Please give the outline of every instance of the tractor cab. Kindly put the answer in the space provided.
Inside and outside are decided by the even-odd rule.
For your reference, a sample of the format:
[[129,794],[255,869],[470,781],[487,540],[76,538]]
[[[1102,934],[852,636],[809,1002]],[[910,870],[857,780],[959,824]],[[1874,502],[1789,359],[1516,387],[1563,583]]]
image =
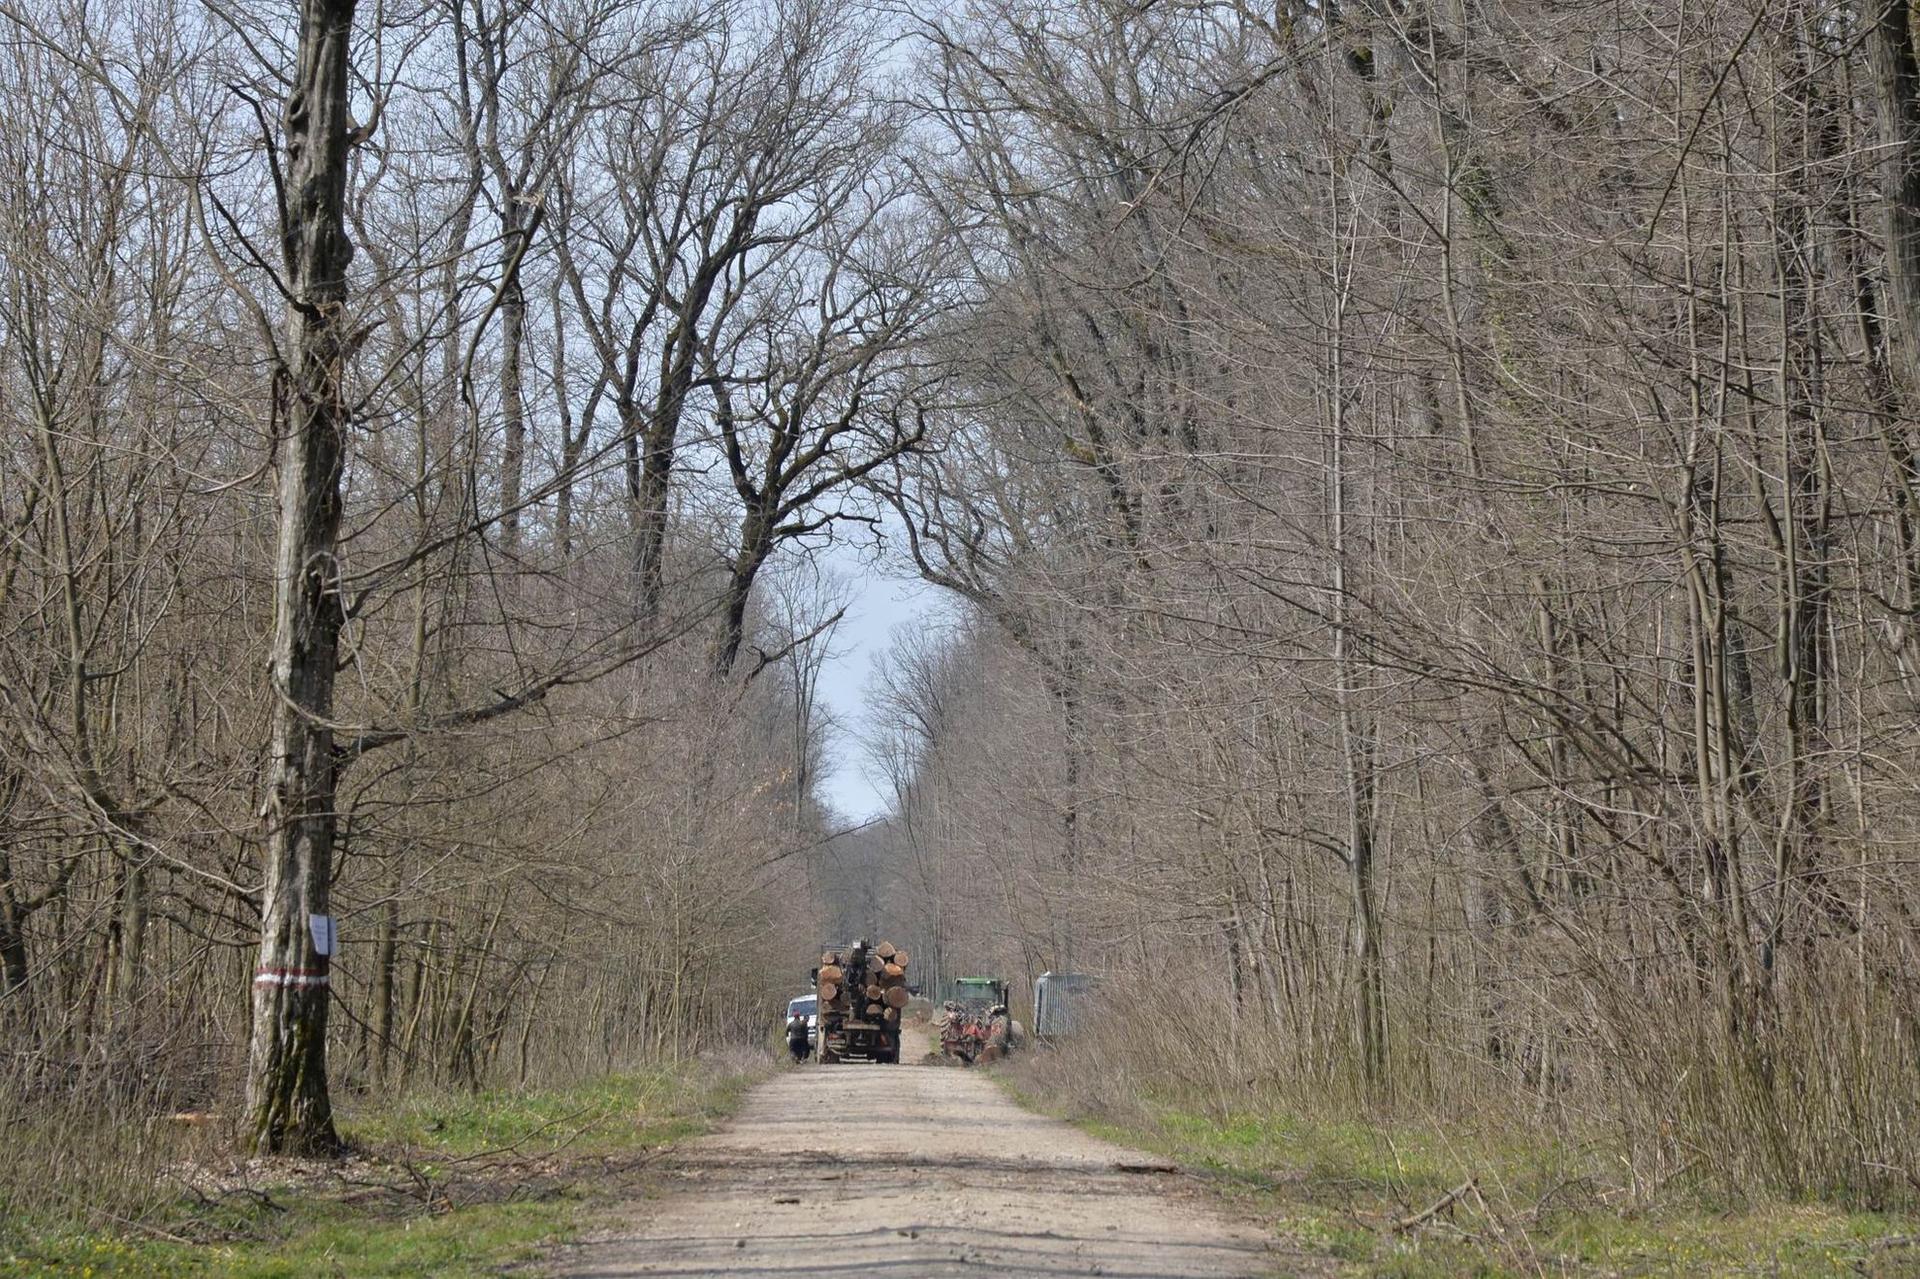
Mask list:
[[980,977],[962,977],[952,980],[950,998],[964,1008],[982,1010],[1007,1002],[1008,984],[1003,980]]

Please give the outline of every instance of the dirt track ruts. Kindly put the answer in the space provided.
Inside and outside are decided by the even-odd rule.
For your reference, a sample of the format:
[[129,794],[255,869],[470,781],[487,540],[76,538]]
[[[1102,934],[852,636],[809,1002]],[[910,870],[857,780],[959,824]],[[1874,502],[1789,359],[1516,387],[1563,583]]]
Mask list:
[[554,1269],[566,1276],[958,1276],[1112,1276],[1153,1279],[1297,1273],[1299,1258],[1278,1250],[1259,1229],[1219,1212],[1187,1177],[1137,1169],[1159,1161],[1019,1108],[986,1076],[956,1068],[810,1065],[784,1073],[753,1090],[731,1123],[671,1153],[660,1197],[634,1204],[614,1231],[567,1250]]

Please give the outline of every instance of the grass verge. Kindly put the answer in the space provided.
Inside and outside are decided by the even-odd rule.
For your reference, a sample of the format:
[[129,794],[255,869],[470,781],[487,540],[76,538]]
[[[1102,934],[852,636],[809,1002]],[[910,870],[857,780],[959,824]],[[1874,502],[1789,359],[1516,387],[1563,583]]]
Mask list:
[[692,1062],[557,1088],[416,1096],[343,1108],[341,1130],[355,1154],[340,1161],[199,1162],[169,1169],[165,1177],[179,1188],[138,1220],[119,1219],[77,1228],[56,1218],[0,1222],[0,1279],[154,1279],[189,1276],[265,1279],[298,1276],[478,1276],[533,1259],[588,1227],[607,1208],[645,1192],[652,1154],[665,1145],[705,1131],[732,1110],[747,1087],[773,1069],[770,1055],[746,1055]]
[[1809,1203],[1713,1203],[1694,1188],[1674,1185],[1653,1196],[1634,1195],[1611,1174],[1603,1148],[1572,1145],[1500,1125],[1364,1122],[1304,1114],[1279,1102],[1252,1098],[1223,1106],[1175,1096],[1146,1097],[1121,1104],[1091,1101],[1083,1090],[1058,1087],[1043,1057],[1000,1073],[1001,1080],[1024,1106],[1070,1120],[1095,1135],[1156,1153],[1198,1174],[1303,1251],[1324,1257],[1348,1274],[1403,1277],[1564,1275],[1595,1276],[1920,1276],[1920,1220]]

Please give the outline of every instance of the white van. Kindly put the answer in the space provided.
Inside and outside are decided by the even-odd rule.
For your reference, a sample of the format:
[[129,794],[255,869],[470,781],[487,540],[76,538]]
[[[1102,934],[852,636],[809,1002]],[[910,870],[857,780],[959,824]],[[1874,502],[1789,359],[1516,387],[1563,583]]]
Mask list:
[[786,1027],[795,1015],[805,1015],[807,1019],[809,1050],[817,1050],[818,1038],[818,1002],[816,994],[809,993],[792,999],[788,1002],[786,1014],[781,1024],[781,1033],[784,1038]]

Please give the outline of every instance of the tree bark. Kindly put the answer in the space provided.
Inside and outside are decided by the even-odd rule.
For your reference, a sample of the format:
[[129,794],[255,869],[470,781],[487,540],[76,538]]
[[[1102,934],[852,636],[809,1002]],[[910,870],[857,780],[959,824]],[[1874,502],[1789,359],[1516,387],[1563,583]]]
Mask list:
[[336,762],[331,723],[342,613],[337,564],[346,412],[342,386],[348,354],[345,274],[353,252],[345,231],[345,184],[354,128],[348,114],[348,57],[355,0],[302,0],[296,73],[284,114],[286,202],[282,215],[289,299],[285,366],[279,373],[285,428],[280,465],[275,617],[270,668],[274,689],[271,748],[265,801],[266,855],[260,950],[254,982],[245,1141],[262,1153],[325,1153],[337,1150],[325,1063],[330,958],[317,952],[309,919],[327,913],[336,826]]
[[715,678],[723,680],[731,674],[744,642],[747,616],[756,579],[772,548],[772,531],[770,522],[762,512],[750,508],[744,517],[739,548],[727,584],[721,627],[714,653],[713,670]]
[[[1865,252],[1857,272],[1861,323],[1873,368],[1885,370],[1885,386],[1879,389],[1882,431],[1893,469],[1891,491],[1908,610],[1920,603],[1920,541],[1914,530],[1920,519],[1920,450],[1903,410],[1920,396],[1920,54],[1916,53],[1909,0],[1887,0],[1871,30],[1869,43],[1880,112],[1885,171],[1881,182],[1886,284],[1879,291],[1880,311],[1874,309]],[[1899,628],[1900,647],[1911,644],[1915,629],[1910,621]]]
[[[17,1011],[23,1020],[28,1003],[26,990],[29,971],[24,915],[14,891],[10,857],[4,846],[0,846],[0,1014],[9,1015]],[[17,1010],[12,1007],[16,1000],[20,1004]]]
[[518,554],[521,538],[520,508],[524,483],[526,436],[523,355],[527,302],[519,271],[525,239],[530,233],[516,192],[508,190],[502,213],[502,235],[511,259],[501,296],[502,354],[500,381],[504,435],[501,464],[502,543],[510,556]]
[[[663,396],[661,405],[629,440],[629,497],[634,534],[633,563],[639,616],[647,620],[656,617],[665,592],[665,557],[680,416],[687,390],[676,376]],[[688,380],[691,376],[691,363],[685,365]]]
[[383,910],[375,960],[371,1060],[375,1076],[383,1080],[388,1077],[393,1040],[395,1005],[395,985],[399,920],[397,877]]
[[1886,171],[1883,181],[1889,341],[1893,368],[1902,393],[1909,398],[1920,392],[1920,56],[1916,53],[1909,0],[1886,0],[1871,33],[1870,45],[1881,117]]
[[117,921],[118,939],[115,971],[112,978],[117,1002],[123,1007],[130,1008],[137,1004],[141,991],[145,943],[149,916],[145,865],[139,849],[126,849],[127,862],[121,879]]
[[1335,691],[1347,831],[1345,858],[1351,902],[1350,938],[1354,969],[1352,1014],[1355,1046],[1367,1088],[1378,1088],[1384,1080],[1386,1048],[1384,978],[1377,912],[1374,825],[1375,745],[1366,711],[1359,705],[1359,664],[1353,651],[1351,612],[1353,546],[1348,521],[1349,482],[1344,333],[1347,298],[1341,291],[1334,302],[1328,400],[1331,426],[1328,461],[1327,494],[1332,577],[1330,585],[1331,657],[1336,683]]

